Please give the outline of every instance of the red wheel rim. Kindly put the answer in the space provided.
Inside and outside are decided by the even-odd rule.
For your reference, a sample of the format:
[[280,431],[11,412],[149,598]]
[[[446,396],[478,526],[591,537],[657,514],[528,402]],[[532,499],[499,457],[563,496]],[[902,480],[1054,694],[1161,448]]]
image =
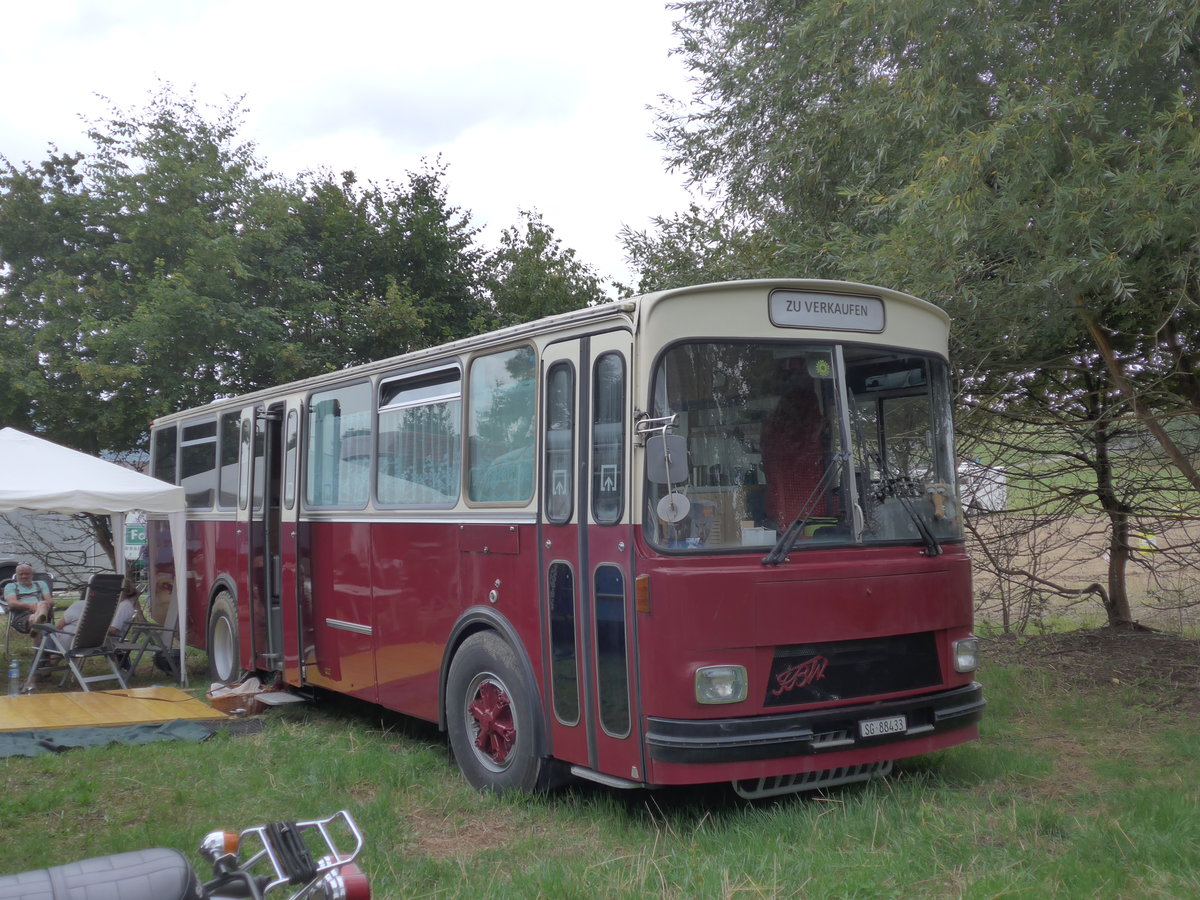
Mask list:
[[468,725],[474,733],[474,746],[482,761],[492,769],[502,769],[508,764],[510,755],[516,741],[516,727],[510,698],[502,683],[491,675],[481,674],[472,683],[472,687],[468,692],[469,700],[466,711]]

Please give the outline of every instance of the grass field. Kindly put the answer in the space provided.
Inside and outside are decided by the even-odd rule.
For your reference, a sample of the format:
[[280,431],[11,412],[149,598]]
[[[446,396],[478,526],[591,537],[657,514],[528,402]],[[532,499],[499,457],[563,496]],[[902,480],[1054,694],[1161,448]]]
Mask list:
[[493,897],[591,898],[596,897],[741,898],[1045,897],[1184,898],[1200,896],[1196,855],[1200,842],[1200,728],[1197,684],[1133,676],[1083,680],[1063,677],[1061,655],[1006,655],[981,673],[990,703],[979,742],[906,763],[883,782],[750,804],[738,800],[722,787],[622,792],[587,785],[542,796],[494,797],[471,791],[448,761],[445,741],[432,727],[343,700],[270,712],[258,734],[218,735],[201,744],[163,744],[73,751],[55,756],[0,760],[6,790],[0,797],[0,869],[11,871],[144,846],[175,846],[189,854],[207,831],[352,810],[368,837],[364,866],[376,898]]

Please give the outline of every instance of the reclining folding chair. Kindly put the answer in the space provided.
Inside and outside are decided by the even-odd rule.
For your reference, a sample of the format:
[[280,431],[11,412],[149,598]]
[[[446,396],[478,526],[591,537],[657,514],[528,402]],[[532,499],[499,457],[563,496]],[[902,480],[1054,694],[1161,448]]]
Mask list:
[[112,646],[117,655],[119,664],[127,678],[133,675],[144,656],[150,653],[156,665],[178,680],[179,676],[178,652],[175,648],[176,629],[173,624],[176,617],[173,612],[163,624],[156,623],[146,618],[139,602],[136,616],[128,625],[125,632]]
[[[37,673],[66,669],[73,675],[83,691],[90,691],[89,684],[114,680],[124,688],[128,686],[125,677],[117,664],[115,653],[108,639],[108,630],[119,602],[124,580],[123,576],[116,574],[98,574],[91,577],[81,598],[84,605],[73,634],[66,634],[49,625],[36,625],[32,628],[43,636],[34,656],[22,692],[31,691]],[[108,665],[111,674],[85,676],[80,665],[91,658],[103,658]],[[42,666],[44,658],[53,654],[60,656],[61,662]]]
[[[15,579],[6,579],[0,582],[0,609],[5,618],[4,659],[9,658],[11,634],[15,631],[22,634],[31,634],[31,614],[25,611],[11,612],[2,598],[5,587],[10,583],[14,583]],[[33,577],[33,583],[43,583],[49,592],[53,595],[53,579],[46,573],[35,573]],[[51,625],[53,622],[53,607],[51,607]]]

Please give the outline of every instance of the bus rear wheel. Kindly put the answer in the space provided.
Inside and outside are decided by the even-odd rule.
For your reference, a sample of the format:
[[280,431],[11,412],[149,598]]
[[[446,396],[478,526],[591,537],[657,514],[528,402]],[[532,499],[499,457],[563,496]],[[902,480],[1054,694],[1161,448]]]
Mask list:
[[241,675],[236,609],[230,594],[222,593],[214,599],[209,617],[207,641],[209,678],[214,681],[226,684],[236,683]]
[[447,728],[454,757],[467,780],[474,787],[498,793],[533,790],[538,787],[543,765],[543,744],[533,688],[512,647],[495,633],[482,631],[467,638],[454,656],[449,669],[446,693]]

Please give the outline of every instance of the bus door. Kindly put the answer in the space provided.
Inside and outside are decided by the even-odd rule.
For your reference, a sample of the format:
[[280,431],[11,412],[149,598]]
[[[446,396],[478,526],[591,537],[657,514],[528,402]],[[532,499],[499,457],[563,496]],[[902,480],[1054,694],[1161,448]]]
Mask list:
[[257,407],[253,412],[254,441],[250,475],[252,488],[248,527],[247,575],[250,601],[248,622],[252,655],[250,668],[274,672],[282,667],[282,631],[281,598],[283,561],[281,540],[282,522],[282,456],[284,405],[278,402],[267,408]]
[[277,582],[281,625],[279,650],[282,654],[281,666],[287,683],[298,685],[303,683],[302,664],[304,647],[311,644],[311,638],[306,636],[306,629],[311,631],[311,623],[302,616],[300,603],[301,573],[306,561],[302,555],[299,538],[300,476],[299,467],[300,429],[304,406],[298,398],[289,401],[285,410],[282,430],[281,481],[281,507],[279,513],[279,572]]
[[544,693],[553,756],[561,760],[622,779],[640,781],[645,771],[638,728],[632,577],[632,533],[629,497],[630,431],[629,415],[631,336],[624,330],[551,344],[543,354],[543,447],[539,549],[544,621],[543,658],[547,678]]

